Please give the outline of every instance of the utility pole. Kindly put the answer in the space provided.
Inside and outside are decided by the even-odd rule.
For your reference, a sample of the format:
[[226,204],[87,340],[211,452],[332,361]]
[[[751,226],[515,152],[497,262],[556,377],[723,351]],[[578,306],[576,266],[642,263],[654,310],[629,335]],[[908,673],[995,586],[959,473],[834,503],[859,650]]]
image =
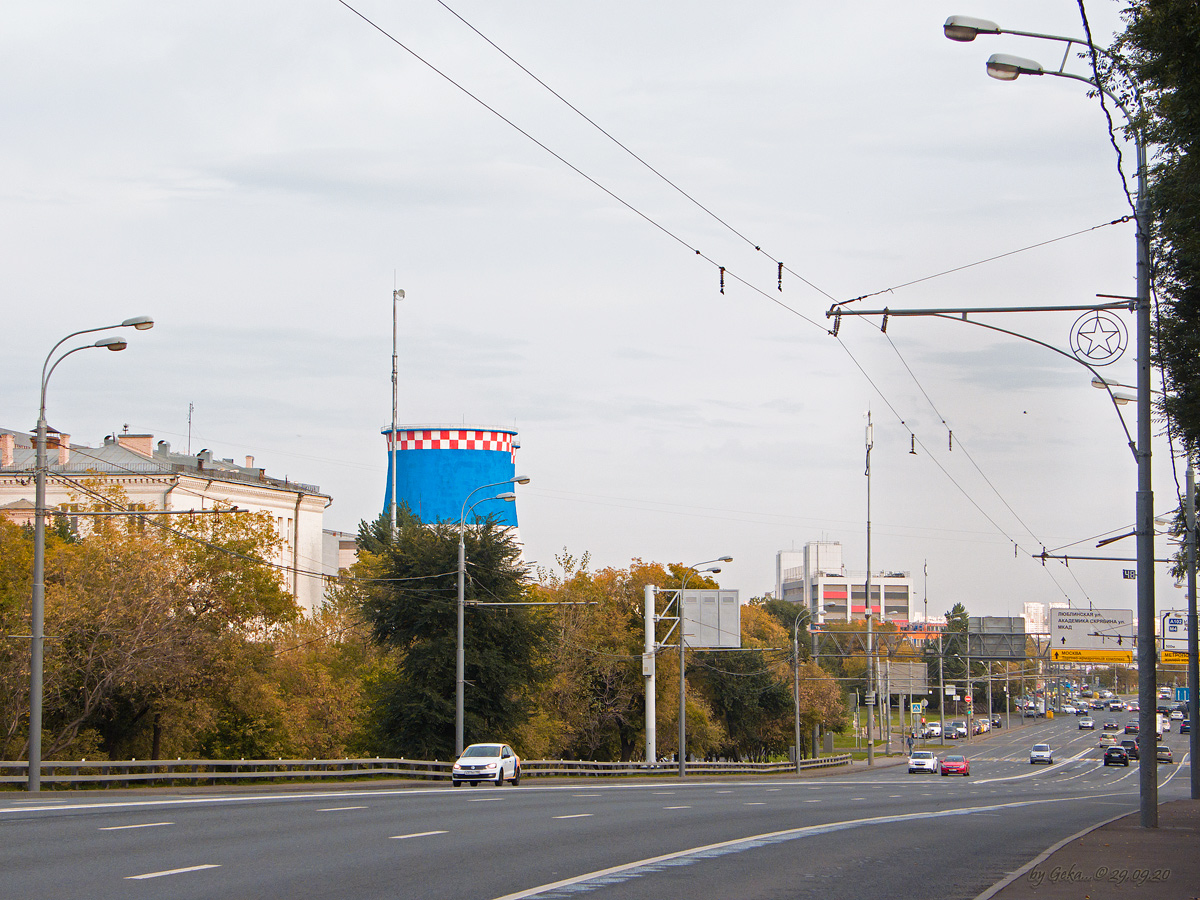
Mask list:
[[401,289],[393,289],[393,345],[391,378],[392,386],[392,411],[391,432],[389,446],[390,513],[391,534],[394,540],[397,527],[397,473],[396,468],[398,401],[397,304],[405,297],[405,291]]
[[[874,656],[872,626],[871,567],[870,474],[870,456],[873,445],[873,431],[870,412],[868,409],[865,442],[866,447],[865,466],[865,475],[867,480],[866,503],[866,559],[865,598],[867,668],[867,697],[868,703],[867,726],[867,764],[873,766],[874,760],[872,717],[872,701],[877,705],[878,700],[874,688]],[[852,597],[853,591],[851,587],[847,601],[848,607],[852,606]]]
[[657,762],[656,743],[656,628],[655,605],[656,587],[648,584],[644,590],[644,640],[643,673],[645,677],[645,703],[646,763],[652,767]]
[[1188,637],[1188,680],[1189,696],[1188,711],[1190,734],[1189,739],[1191,764],[1190,783],[1190,795],[1193,800],[1200,799],[1200,767],[1195,763],[1200,756],[1200,696],[1200,661],[1197,654],[1197,588],[1196,584],[1197,564],[1197,532],[1195,492],[1195,472],[1189,455],[1186,482],[1187,576],[1188,617],[1187,621]]

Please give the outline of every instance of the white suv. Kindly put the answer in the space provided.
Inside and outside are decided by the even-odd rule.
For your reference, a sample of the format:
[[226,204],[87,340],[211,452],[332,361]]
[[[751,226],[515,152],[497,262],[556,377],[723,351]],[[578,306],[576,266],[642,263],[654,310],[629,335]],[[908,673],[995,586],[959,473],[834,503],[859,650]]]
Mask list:
[[939,770],[937,757],[931,751],[925,750],[917,750],[912,752],[908,764],[908,771],[910,774],[918,772],[927,772],[933,774],[937,774]]
[[1041,762],[1053,765],[1053,756],[1051,748],[1048,744],[1042,743],[1034,745],[1030,752],[1030,763],[1035,764]]

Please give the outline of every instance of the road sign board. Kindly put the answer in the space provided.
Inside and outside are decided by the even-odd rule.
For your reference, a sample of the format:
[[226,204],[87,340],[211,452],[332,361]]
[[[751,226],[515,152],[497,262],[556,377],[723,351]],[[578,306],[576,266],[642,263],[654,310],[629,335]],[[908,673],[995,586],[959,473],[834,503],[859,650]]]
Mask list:
[[1175,701],[1179,703],[1189,703],[1189,696],[1190,692],[1188,687],[1175,687]]
[[1121,650],[1133,647],[1132,611],[1127,609],[1071,609],[1050,609],[1050,646],[1054,649],[1070,649]]
[[1181,611],[1167,611],[1161,615],[1161,627],[1160,634],[1163,640],[1163,648],[1186,649],[1187,633],[1187,622],[1186,613]]
[[1162,650],[1160,664],[1167,665],[1186,665],[1188,661],[1188,654],[1185,652],[1169,650]]
[[1051,648],[1051,661],[1064,662],[1114,664],[1132,664],[1134,660],[1134,650],[1073,649],[1069,648]]

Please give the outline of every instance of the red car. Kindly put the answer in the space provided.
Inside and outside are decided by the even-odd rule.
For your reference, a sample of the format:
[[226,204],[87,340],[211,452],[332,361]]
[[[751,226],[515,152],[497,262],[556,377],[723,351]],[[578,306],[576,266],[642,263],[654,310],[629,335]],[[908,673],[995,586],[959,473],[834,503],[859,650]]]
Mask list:
[[960,774],[964,776],[970,776],[970,764],[968,759],[962,755],[948,755],[941,760],[941,775],[946,776],[953,774]]

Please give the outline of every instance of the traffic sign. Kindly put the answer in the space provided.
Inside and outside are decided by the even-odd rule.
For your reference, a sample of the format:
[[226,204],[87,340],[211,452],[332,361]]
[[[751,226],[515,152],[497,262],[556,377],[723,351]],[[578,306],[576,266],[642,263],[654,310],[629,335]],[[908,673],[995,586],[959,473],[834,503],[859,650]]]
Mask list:
[[1058,662],[1092,663],[1111,664],[1133,664],[1134,650],[1118,650],[1051,648],[1051,661]]
[[1189,696],[1190,692],[1188,687],[1175,687],[1175,701],[1179,703],[1189,703]]
[[1050,644],[1052,649],[1070,649],[1121,650],[1133,647],[1132,611],[1127,609],[1070,609],[1050,609]]
[[1186,647],[1187,635],[1187,613],[1180,611],[1167,611],[1161,615],[1161,627],[1160,634],[1163,639],[1163,648],[1172,648],[1182,650]]
[[1167,665],[1186,665],[1188,661],[1188,654],[1184,652],[1169,650],[1162,650],[1160,664]]

